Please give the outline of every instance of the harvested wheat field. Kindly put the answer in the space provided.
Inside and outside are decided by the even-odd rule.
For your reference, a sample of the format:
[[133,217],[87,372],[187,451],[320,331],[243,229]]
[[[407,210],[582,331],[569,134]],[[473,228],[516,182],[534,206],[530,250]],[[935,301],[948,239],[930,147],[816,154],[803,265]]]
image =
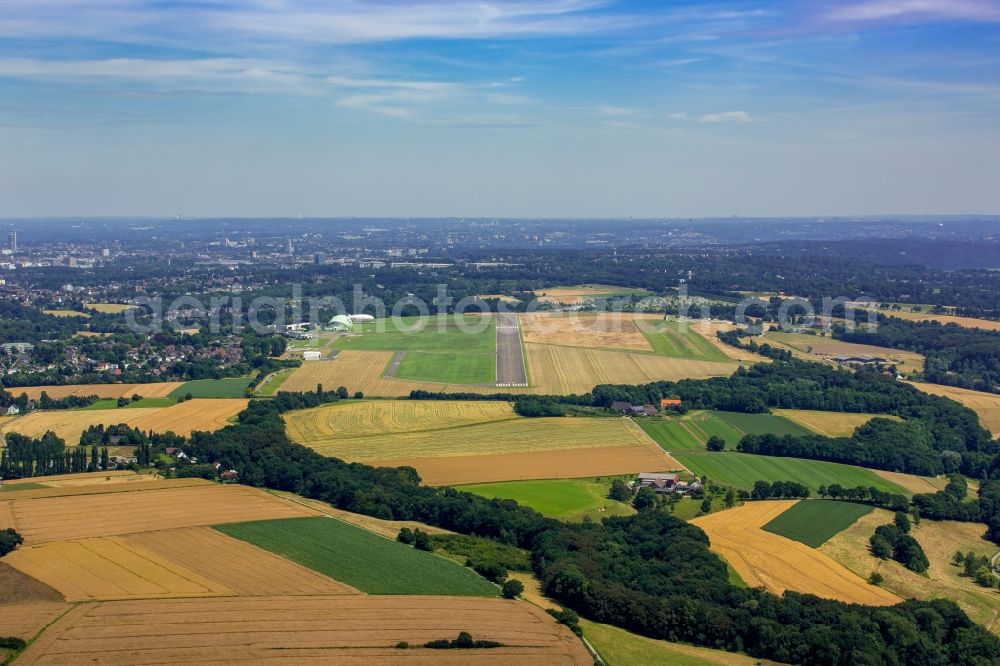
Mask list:
[[857,428],[874,418],[884,418],[899,421],[899,417],[889,415],[805,410],[793,409],[773,409],[772,413],[786,418],[818,434],[830,437],[846,437],[852,435]]
[[109,484],[136,483],[145,483],[151,481],[163,480],[157,473],[140,473],[127,470],[109,470],[104,471],[79,473],[41,477],[34,477],[23,480],[32,483],[39,483],[47,487],[60,488],[70,488],[86,486],[105,486]]
[[980,319],[969,317],[941,314],[933,314],[925,312],[900,311],[878,310],[879,314],[911,321],[934,321],[943,324],[955,324],[964,328],[977,328],[990,331],[1000,331],[1000,321]]
[[[369,397],[406,397],[414,390],[423,390],[435,392],[454,392],[495,393],[498,389],[491,384],[485,385],[450,384],[382,377],[394,356],[394,352],[376,351],[342,350],[334,360],[313,361],[304,363],[283,382],[280,390],[293,392],[304,391],[315,391],[317,384],[322,384],[329,389],[344,385],[350,392],[361,391]],[[526,389],[513,389],[503,388],[504,392],[530,392]]]
[[549,344],[591,348],[616,348],[639,351],[652,352],[652,346],[637,326],[636,319],[649,319],[648,316],[625,313],[540,313],[522,314],[518,316],[524,342],[529,343]]
[[314,509],[320,513],[331,516],[343,521],[388,538],[395,540],[401,528],[419,529],[430,534],[454,534],[454,532],[416,521],[387,520],[350,512],[338,509],[322,501],[310,499],[284,491],[268,491],[278,496]]
[[93,396],[116,399],[120,397],[130,397],[137,394],[143,397],[166,397],[174,390],[183,384],[183,382],[162,382],[145,384],[88,384],[22,387],[9,388],[8,391],[15,395],[26,394],[30,400],[37,400],[43,391],[47,393],[49,397],[54,399],[63,398],[71,395],[80,396]]
[[959,388],[927,383],[908,382],[914,387],[926,393],[949,398],[973,410],[978,414],[981,424],[992,432],[995,437],[1000,437],[1000,395]]
[[525,347],[527,367],[534,392],[546,394],[585,393],[597,385],[610,383],[639,384],[662,380],[695,379],[730,375],[740,366],[735,362],[703,361],[624,352],[527,343]]
[[48,431],[52,431],[71,446],[77,445],[83,432],[93,425],[110,425],[120,423],[131,424],[140,419],[160,411],[156,408],[131,408],[118,410],[73,410],[35,411],[20,417],[13,422],[0,425],[0,432],[7,433],[13,432],[32,437],[39,437]]
[[37,633],[71,608],[71,605],[60,601],[34,601],[24,603],[4,604],[0,605],[0,636],[11,636],[27,640],[32,639]]
[[680,471],[687,469],[657,446],[648,443],[642,445],[598,447],[571,449],[532,451],[519,453],[429,458],[402,458],[374,461],[369,464],[388,467],[411,466],[417,470],[425,484],[436,486],[523,480],[575,478],[654,472]]
[[[209,527],[194,527],[141,533],[126,537],[129,544],[137,544],[176,564],[184,567],[222,586],[231,593],[239,596],[360,594],[356,589],[248,543],[228,536]],[[390,536],[395,539],[399,529]]]
[[108,493],[36,499],[14,499],[0,503],[11,506],[15,522],[27,545],[56,541],[119,535],[166,529],[279,518],[317,515],[314,511],[247,486],[204,483],[193,486],[136,492],[123,496],[116,493]]
[[13,510],[11,502],[0,501],[0,529],[17,528],[17,524],[15,521]]
[[910,492],[915,494],[920,493],[934,493],[944,489],[947,484],[947,478],[926,477],[896,472],[892,472],[874,469],[869,470],[880,477],[898,485]]
[[717,338],[717,333],[735,330],[740,327],[729,322],[714,320],[699,320],[688,322],[689,329],[703,337],[727,356],[735,361],[755,363],[769,363],[773,360],[747,350],[727,345]]
[[489,401],[434,401],[380,400],[375,401],[343,403],[306,410],[296,411],[286,414],[285,419],[290,437],[297,441],[312,441],[320,439],[366,437],[377,435],[446,429],[481,423],[520,418],[515,414],[510,403]]
[[457,456],[516,453],[556,449],[582,450],[587,448],[628,445],[641,446],[648,441],[644,433],[628,419],[616,418],[518,417],[446,429],[379,434],[363,437],[343,438],[322,436],[312,439],[297,440],[324,455],[340,458],[349,462],[366,462],[396,458]]
[[55,589],[69,601],[139,598],[217,596],[232,593],[226,588],[123,537],[104,537],[47,543],[19,548],[5,558],[9,565]]
[[138,308],[138,306],[130,304],[112,303],[92,303],[85,305],[86,309],[92,310],[104,314],[118,314],[130,309]]
[[244,399],[195,399],[167,407],[115,409],[36,411],[20,417],[12,422],[0,423],[0,432],[15,432],[37,438],[47,431],[53,431],[71,446],[78,443],[83,432],[93,425],[110,425],[123,423],[133,428],[161,433],[172,431],[177,435],[187,436],[194,431],[213,431],[229,425],[229,419],[245,409],[248,401]]
[[151,414],[145,414],[140,418],[130,421],[131,426],[142,430],[162,433],[170,431],[182,436],[188,436],[195,431],[214,431],[230,425],[231,419],[246,408],[249,401],[245,399],[201,399],[197,398],[160,409]]
[[970,578],[961,575],[963,569],[950,561],[956,549],[965,553],[972,551],[978,555],[991,556],[996,552],[996,546],[982,538],[985,529],[982,524],[924,520],[913,526],[912,533],[924,550],[930,563],[927,575],[918,575],[892,560],[883,561],[869,554],[869,539],[877,526],[893,523],[893,513],[882,509],[875,509],[822,545],[819,549],[864,579],[876,570],[884,577],[882,587],[902,597],[925,600],[944,598],[953,600],[975,621],[996,633],[1000,633],[1000,598],[995,591],[980,587]]
[[58,591],[69,601],[105,600],[135,598],[169,598],[207,596],[300,595],[313,594],[357,594],[356,590],[249,544],[229,537],[207,526],[150,532],[133,535],[54,542],[21,548],[5,558],[11,566]]
[[578,638],[540,609],[523,602],[489,599],[442,597],[387,597],[348,595],[340,596],[197,599],[112,602],[80,605],[45,631],[19,658],[18,664],[103,664],[196,663],[217,662],[311,664],[468,664],[470,656],[459,651],[434,651],[416,647],[404,651],[393,647],[404,641],[415,647],[434,639],[453,638],[461,631],[468,631],[474,638],[501,641],[506,647],[477,651],[475,663],[495,666],[530,664],[565,666],[591,666],[593,661]]
[[88,313],[67,309],[54,309],[52,310],[43,310],[44,314],[57,317],[72,317],[89,318],[92,316]]
[[[212,482],[198,478],[161,479],[142,476],[133,482],[115,481],[114,477],[107,483],[97,483],[65,484],[59,483],[53,487],[31,488],[0,494],[0,513],[4,504],[10,504],[16,500],[22,500],[64,497],[77,497],[87,495],[96,495],[126,493],[154,490],[183,488],[212,485]],[[29,481],[37,481],[46,477],[35,477]]]
[[637,293],[647,293],[642,289],[631,288],[609,285],[587,284],[567,287],[555,287],[536,290],[537,300],[542,301],[572,305],[582,304],[589,299],[606,297],[611,295]]
[[763,526],[792,506],[796,501],[748,502],[742,506],[690,520],[709,535],[712,550],[722,555],[748,585],[765,588],[776,595],[791,590],[846,602],[872,605],[890,605],[901,601],[898,596],[872,585],[827,555],[803,544],[762,530]]

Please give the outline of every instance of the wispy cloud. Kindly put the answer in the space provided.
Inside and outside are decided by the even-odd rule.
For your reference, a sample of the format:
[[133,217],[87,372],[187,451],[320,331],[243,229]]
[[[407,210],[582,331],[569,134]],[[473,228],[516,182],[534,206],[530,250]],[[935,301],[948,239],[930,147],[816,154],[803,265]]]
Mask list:
[[995,22],[1000,21],[1000,7],[997,3],[986,0],[871,0],[866,2],[839,5],[828,11],[827,18],[839,21],[876,21],[900,18],[947,19],[958,19],[974,21]]
[[619,106],[609,105],[599,105],[595,110],[597,114],[602,116],[617,117],[630,116],[636,113],[634,109]]
[[737,110],[703,115],[698,118],[699,122],[706,123],[749,123],[754,121],[753,117],[745,111]]

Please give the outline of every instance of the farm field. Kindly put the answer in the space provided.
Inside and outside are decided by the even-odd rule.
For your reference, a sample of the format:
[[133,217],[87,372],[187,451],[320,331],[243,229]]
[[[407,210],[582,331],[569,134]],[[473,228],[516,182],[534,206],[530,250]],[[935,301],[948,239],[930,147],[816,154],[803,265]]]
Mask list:
[[492,384],[495,376],[495,321],[493,317],[467,316],[460,323],[455,316],[440,320],[432,317],[421,330],[410,331],[406,329],[420,325],[420,318],[403,318],[398,329],[392,320],[378,320],[355,327],[355,333],[340,336],[331,344],[334,349],[349,350],[405,352],[402,361],[396,369],[394,376],[404,380],[465,384]]
[[910,321],[935,321],[942,324],[954,324],[964,328],[977,328],[990,331],[1000,331],[1000,321],[982,319],[944,314],[932,314],[928,312],[917,312],[905,310],[900,311],[884,310],[876,310],[881,314]]
[[515,413],[510,403],[493,401],[441,401],[378,400],[374,401],[351,401],[310,409],[290,412],[285,417],[290,436],[297,441],[303,441],[334,437],[339,439],[425,431],[454,429],[461,426],[520,418]]
[[798,502],[762,527],[766,531],[797,541],[813,548],[817,548],[834,536],[851,525],[863,516],[871,512],[872,507],[860,504],[821,500],[804,500]]
[[995,591],[980,587],[972,580],[961,575],[961,568],[951,563],[951,559],[956,550],[987,556],[994,555],[998,547],[982,538],[984,530],[982,524],[924,520],[912,528],[911,533],[924,550],[931,565],[926,576],[915,574],[893,560],[884,561],[872,556],[868,548],[868,541],[877,526],[893,522],[893,514],[887,510],[876,509],[822,545],[820,550],[863,578],[867,578],[873,571],[878,571],[884,578],[883,588],[902,597],[922,599],[945,598],[953,600],[975,621],[982,624],[995,633],[1000,633],[1000,598]]
[[[12,636],[28,641],[47,625],[71,608],[69,604],[59,601],[29,601],[7,604],[0,604],[0,636]],[[0,659],[4,654],[0,652]]]
[[642,327],[642,332],[658,355],[676,358],[723,362],[732,360],[721,349],[695,330],[700,325],[696,322],[669,320],[646,321]]
[[883,491],[909,495],[904,488],[883,478],[864,468],[837,463],[732,452],[712,453],[675,453],[676,459],[698,476],[708,475],[709,479],[750,490],[756,480],[773,481],[794,481],[805,484],[815,495],[820,485],[840,484],[845,487],[874,486]]
[[[72,446],[77,444],[83,431],[93,425],[110,425],[122,423],[141,430],[163,433],[169,431],[186,436],[195,430],[214,431],[229,424],[229,419],[245,409],[248,401],[244,399],[222,399],[218,400],[194,399],[162,408],[152,407],[140,407],[116,409],[36,411],[19,417],[13,421],[0,424],[0,432],[14,432],[38,438],[50,429]],[[133,404],[143,405],[145,400]]]
[[646,294],[650,293],[643,289],[597,284],[581,285],[540,289],[535,291],[536,298],[540,301],[546,301],[570,305],[577,305],[591,299],[612,296],[636,294]]
[[52,310],[43,310],[44,314],[57,317],[70,317],[91,318],[90,314],[73,310],[63,309],[54,309]]
[[586,313],[536,312],[518,315],[524,343],[532,343],[591,348],[605,348],[649,352],[653,351],[651,344],[639,329],[639,319],[644,324],[655,323],[647,317],[625,313]]
[[[26,489],[16,486],[0,495],[0,517],[5,509],[5,501],[37,499],[60,497],[72,497],[84,495],[96,495],[167,489],[184,488],[211,484],[203,479],[163,479],[147,476],[136,478],[133,482],[122,483],[113,478],[109,479],[107,483],[73,483],[69,482],[59,483],[38,483],[41,487],[30,487]],[[11,510],[8,503],[6,510]]]
[[158,408],[170,407],[178,402],[173,398],[158,398],[144,398],[138,401],[132,401],[123,407],[119,407],[117,400],[108,398],[99,400],[86,407],[80,408],[81,411],[89,411],[115,409]]
[[[383,376],[394,356],[394,351],[359,351],[350,349],[339,352],[335,359],[306,362],[294,371],[280,389],[287,391],[315,391],[317,383],[331,389],[344,385],[351,394],[361,390],[367,397],[406,397],[413,391],[494,393],[498,390],[493,385],[483,386],[437,383],[404,379],[397,377],[388,378]],[[504,389],[505,392],[530,392],[526,389]]]
[[468,663],[469,655],[458,651],[431,651],[416,647],[403,651],[393,648],[400,641],[417,647],[430,640],[455,637],[460,631],[468,631],[476,638],[496,640],[510,646],[486,651],[475,660],[493,666],[533,665],[590,666],[594,662],[579,640],[540,609],[526,603],[495,599],[435,597],[318,596],[127,601],[79,605],[46,630],[18,659],[18,664],[113,664],[123,666],[144,663],[186,664],[230,661],[238,653],[240,663],[310,664],[335,663],[348,665],[398,663],[458,665]]
[[789,420],[812,432],[829,437],[846,437],[852,435],[855,430],[873,418],[887,418],[895,420],[901,420],[893,415],[853,413],[789,409],[774,409],[773,413]]
[[287,368],[273,373],[266,378],[263,384],[257,387],[256,392],[257,396],[272,396],[282,389],[282,384],[295,372],[296,368]]
[[[290,421],[296,425],[289,428],[290,436],[320,453],[352,462],[364,462],[412,456],[433,457],[525,452],[552,449],[576,449],[617,445],[642,445],[646,440],[641,431],[625,419],[546,417],[540,418],[508,417],[445,428],[432,427],[425,430],[395,431],[391,430],[366,436],[342,437],[324,434],[322,423],[314,430],[309,422],[293,416]],[[331,413],[335,417],[340,407],[333,407]]]
[[607,498],[611,480],[577,479],[568,480],[515,481],[511,482],[460,486],[459,490],[472,493],[488,499],[498,498],[515,500],[520,504],[534,509],[547,516],[564,520],[581,520],[588,517],[596,521],[607,516],[630,515],[636,512],[629,505]]
[[118,314],[130,309],[133,309],[139,306],[129,304],[111,303],[90,303],[85,306],[86,309],[95,311],[104,314]]
[[369,464],[384,466],[410,466],[416,469],[425,484],[435,486],[472,484],[519,480],[567,479],[613,475],[635,474],[641,472],[679,471],[684,469],[683,465],[650,442],[642,445],[616,446],[530,451],[520,453],[438,457],[434,458],[414,457],[375,461]]
[[762,355],[728,345],[720,341],[717,336],[717,332],[734,330],[739,327],[729,322],[714,320],[700,320],[688,322],[690,330],[700,335],[719,350],[726,356],[733,360],[752,363],[770,363],[771,359]]
[[223,379],[189,381],[182,384],[170,392],[170,397],[181,397],[191,394],[193,398],[243,398],[246,390],[252,380],[249,376]]
[[165,529],[197,526],[262,519],[295,517],[315,515],[314,511],[247,486],[214,484],[206,482],[196,485],[180,484],[175,487],[155,489],[141,489],[142,484],[121,484],[132,492],[125,496],[112,492],[93,493],[93,489],[79,488],[53,490],[90,492],[56,497],[25,498],[25,494],[41,491],[22,491],[0,501],[0,513],[7,507],[11,512],[16,528],[24,537],[26,545],[57,541],[120,535]]
[[898,370],[903,373],[923,372],[924,359],[922,355],[909,351],[845,342],[826,336],[769,331],[757,342],[779,343],[780,346],[787,347],[812,357],[832,362],[832,357],[839,355],[851,355],[858,356],[867,355],[885,358],[896,365]]
[[[933,493],[944,489],[947,485],[947,478],[943,477],[926,477],[896,472],[891,472],[882,470],[870,469],[873,473],[886,480],[902,487],[912,494],[925,493]],[[970,493],[972,488],[970,483]]]
[[427,594],[477,596],[497,596],[498,588],[469,569],[454,562],[377,535],[360,528],[327,516],[305,518],[259,521],[215,526],[223,533],[272,552],[370,594]]
[[729,447],[735,446],[745,434],[760,434],[767,433],[800,435],[811,434],[809,431],[781,416],[769,414],[749,414],[707,410],[690,412],[682,416],[666,416],[636,419],[636,423],[655,441],[667,451],[703,451],[709,437],[716,436],[724,440]]
[[994,437],[1000,437],[1000,395],[986,393],[972,390],[927,383],[908,382],[913,386],[926,393],[949,398],[973,410],[978,414],[981,424],[993,433]]
[[793,505],[794,501],[745,502],[742,506],[695,519],[690,522],[704,530],[709,537],[712,550],[720,553],[747,584],[756,587],[763,587],[776,594],[791,590],[852,603],[862,603],[870,605],[891,605],[900,601],[899,597],[871,584],[823,553],[798,542],[765,531],[761,528]]
[[765,662],[740,654],[653,639],[634,634],[614,626],[581,620],[581,624],[586,637],[606,662],[613,665],[624,664],[632,666],[659,666],[667,663],[673,666],[754,666]]
[[585,393],[598,384],[613,383],[638,384],[661,380],[678,380],[688,378],[702,378],[731,375],[739,366],[737,362],[682,359],[646,354],[531,343],[525,343],[525,349],[528,372],[534,392],[546,394]]
[[82,396],[96,396],[100,398],[107,398],[116,399],[120,397],[130,397],[136,394],[146,397],[166,397],[174,390],[183,384],[180,382],[163,382],[146,384],[93,384],[57,385],[26,387],[13,387],[6,390],[15,396],[25,394],[30,400],[37,400],[42,392],[46,392],[53,399],[63,398],[71,395]]

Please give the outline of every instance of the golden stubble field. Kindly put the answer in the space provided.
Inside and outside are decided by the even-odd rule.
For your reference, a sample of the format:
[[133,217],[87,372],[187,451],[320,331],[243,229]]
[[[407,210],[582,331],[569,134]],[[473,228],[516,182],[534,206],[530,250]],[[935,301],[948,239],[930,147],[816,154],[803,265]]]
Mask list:
[[614,348],[638,351],[653,352],[652,347],[637,326],[637,320],[651,319],[649,316],[607,312],[595,313],[558,313],[539,312],[518,315],[524,343],[550,344],[591,348]]
[[372,436],[381,433],[399,433],[434,430],[442,430],[475,424],[518,418],[510,403],[491,401],[435,401],[380,400],[374,401],[340,403],[335,405],[291,412],[284,417],[290,436],[297,441],[311,441]]
[[166,407],[150,408],[139,407],[123,409],[35,411],[0,424],[0,432],[14,432],[38,438],[47,431],[53,431],[71,446],[78,444],[82,432],[94,425],[110,425],[122,423],[145,432],[151,431],[161,433],[170,431],[186,437],[193,431],[213,431],[229,425],[231,418],[247,407],[248,401],[244,399],[194,399]]
[[167,397],[172,391],[181,386],[184,382],[162,382],[143,384],[84,384],[9,388],[8,391],[14,395],[26,394],[30,400],[37,400],[43,391],[47,393],[50,398],[57,399],[73,395],[78,396],[94,396],[115,399],[122,397],[130,397],[136,394],[146,397]]
[[908,382],[914,387],[926,393],[946,397],[956,401],[976,412],[983,426],[990,430],[994,437],[1000,436],[1000,395],[965,389],[921,382]]
[[877,526],[893,523],[893,513],[877,508],[822,545],[820,550],[863,578],[867,578],[873,571],[878,571],[884,578],[883,587],[901,597],[928,600],[936,598],[952,599],[976,622],[982,624],[995,633],[1000,633],[1000,596],[996,591],[980,587],[971,579],[960,575],[962,570],[950,561],[957,549],[965,553],[972,551],[978,555],[991,556],[996,553],[996,546],[983,538],[985,528],[982,524],[924,520],[913,526],[911,533],[920,544],[931,563],[926,576],[909,571],[894,560],[883,561],[870,555],[868,541]]
[[122,535],[157,530],[267,519],[316,515],[313,511],[301,506],[275,498],[260,490],[240,485],[222,485],[206,482],[196,485],[183,484],[153,489],[138,489],[143,484],[126,484],[134,490],[124,493],[102,492],[98,494],[85,494],[87,488],[51,489],[57,491],[76,491],[76,494],[51,497],[25,498],[22,494],[37,492],[29,490],[15,492],[12,499],[0,498],[0,507],[7,507],[27,545],[87,538]]
[[847,602],[871,605],[890,605],[901,601],[899,597],[881,588],[872,585],[826,554],[799,542],[765,531],[760,528],[795,504],[795,500],[748,502],[739,507],[697,518],[690,522],[704,530],[709,537],[712,550],[722,555],[748,585],[762,587],[775,594],[790,590]]
[[852,435],[857,428],[874,418],[886,418],[899,421],[899,417],[879,414],[871,414],[790,409],[773,409],[772,413],[786,418],[818,434],[830,437],[846,437]]
[[19,659],[18,664],[114,664],[118,666],[155,663],[183,664],[217,662],[354,665],[399,663],[456,665],[469,663],[469,655],[458,651],[398,650],[393,647],[401,641],[417,647],[430,640],[453,637],[462,631],[510,645],[476,654],[475,662],[497,666],[531,664],[561,666],[589,666],[594,662],[578,639],[541,610],[527,603],[492,598],[348,596],[227,598],[113,602],[79,605],[46,630]]
[[1000,331],[1000,321],[987,320],[961,316],[932,314],[925,312],[878,310],[879,313],[887,316],[894,317],[910,321],[934,321],[943,324],[955,324],[964,328],[977,328],[989,331]]

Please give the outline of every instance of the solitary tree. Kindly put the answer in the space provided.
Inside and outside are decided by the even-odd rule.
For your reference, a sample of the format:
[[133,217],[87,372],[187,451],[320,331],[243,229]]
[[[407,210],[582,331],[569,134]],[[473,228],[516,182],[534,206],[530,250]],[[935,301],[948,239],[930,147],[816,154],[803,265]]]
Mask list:
[[343,386],[337,388],[336,392],[339,398],[343,400],[347,399],[349,395],[347,388]]
[[520,581],[513,579],[509,579],[502,585],[501,592],[502,596],[507,599],[515,599],[523,593],[524,587]]
[[638,510],[641,511],[652,508],[655,503],[655,494],[653,490],[647,487],[642,487],[636,492],[633,502],[634,507]]
[[726,445],[725,441],[717,436],[713,435],[707,440],[706,447],[708,451],[716,452],[720,452],[724,450]]

